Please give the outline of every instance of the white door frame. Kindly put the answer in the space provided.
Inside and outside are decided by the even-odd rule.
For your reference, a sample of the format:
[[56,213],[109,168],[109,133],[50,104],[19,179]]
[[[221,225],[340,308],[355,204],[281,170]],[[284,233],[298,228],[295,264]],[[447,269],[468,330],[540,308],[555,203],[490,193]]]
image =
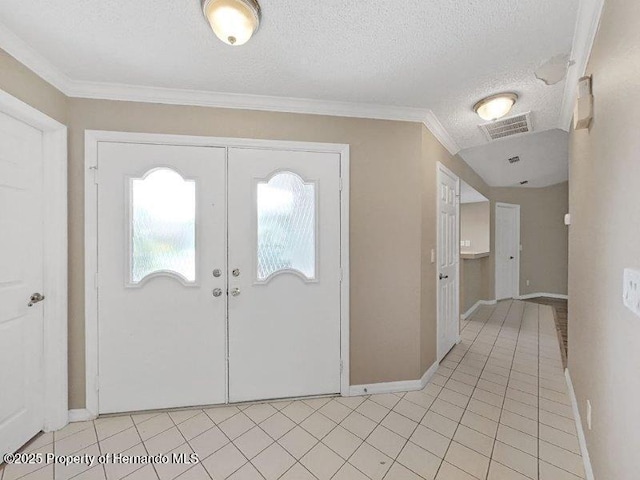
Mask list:
[[85,349],[86,411],[79,419],[88,419],[98,417],[98,326],[97,263],[98,255],[97,218],[98,144],[102,142],[143,143],[172,145],[274,149],[313,152],[336,153],[340,154],[341,193],[340,206],[341,243],[340,256],[342,273],[340,309],[341,316],[341,395],[349,396],[350,379],[349,356],[349,283],[349,171],[349,144],[318,143],[214,137],[87,130],[85,134]]
[[440,361],[439,343],[440,313],[440,289],[438,288],[439,282],[439,255],[440,249],[438,244],[440,237],[440,223],[439,218],[440,208],[439,177],[441,171],[456,179],[457,183],[456,206],[456,215],[458,220],[457,227],[457,235],[456,247],[458,251],[456,271],[456,291],[457,313],[456,317],[458,322],[458,336],[457,343],[460,343],[460,332],[459,328],[460,320],[460,263],[459,252],[460,230],[460,186],[461,184],[459,176],[454,173],[443,164],[437,161],[436,170],[436,193],[437,197],[436,210],[436,270],[435,275],[437,292],[436,319],[437,323],[436,340],[436,353],[437,357],[436,361]]
[[[498,208],[510,208],[515,209],[517,218],[516,231],[516,279],[515,292],[513,298],[518,298],[520,295],[520,268],[521,254],[520,250],[521,234],[520,230],[521,216],[521,206],[518,204],[512,204],[497,202],[495,204],[494,214],[497,221],[497,214]],[[498,270],[497,262],[494,262],[494,293],[496,293],[495,297],[497,298]],[[495,225],[494,238],[497,239],[498,229],[498,225],[496,220]]]
[[68,404],[67,331],[68,314],[67,261],[68,250],[67,227],[67,127],[61,123],[0,89],[0,111],[42,132],[43,136],[43,199],[44,203],[43,220],[44,245],[43,266],[44,293],[46,300],[43,305],[44,327],[43,355],[44,367],[44,431],[53,431],[61,428],[68,423]]

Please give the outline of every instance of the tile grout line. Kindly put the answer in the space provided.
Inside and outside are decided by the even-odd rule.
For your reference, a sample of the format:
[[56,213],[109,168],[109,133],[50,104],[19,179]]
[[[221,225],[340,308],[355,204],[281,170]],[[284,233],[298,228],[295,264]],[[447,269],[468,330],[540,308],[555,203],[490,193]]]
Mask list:
[[[173,417],[168,413],[167,414],[177,431],[186,442],[174,448],[178,448],[186,444],[192,451],[193,449],[189,442],[182,432],[179,427],[179,423],[176,423]],[[195,468],[196,465],[202,463],[200,460],[198,463],[191,466],[182,472],[178,474],[175,478],[176,478]],[[215,422],[209,418],[206,414],[203,409],[199,411],[212,421],[213,425],[217,426]],[[197,414],[182,422],[180,424],[184,423],[201,414],[197,412]],[[210,428],[200,434],[203,434],[214,428],[210,427]],[[207,475],[211,478],[208,471],[203,467]],[[168,429],[164,431],[171,430]],[[214,452],[213,451],[212,456]]]
[[[461,417],[456,426],[456,428],[450,440],[439,467],[438,468],[435,477],[437,477],[444,462],[447,454],[454,440],[455,435],[467,410],[467,408],[470,402],[476,387],[474,385],[474,390],[470,395]],[[478,331],[473,341],[471,342],[469,347],[461,359],[458,365],[454,371],[458,369],[461,363],[466,356],[469,352],[472,346],[478,338],[481,332],[485,329],[487,324],[493,316],[498,308],[498,306],[495,306],[491,314],[484,323],[482,328]],[[492,348],[479,374],[477,379],[476,384],[477,385],[489,359],[491,351],[492,351],[499,336],[500,329],[494,341]],[[509,306],[509,307],[501,324],[501,329],[504,323],[513,304]]]
[[[546,345],[541,345],[541,333],[542,329],[541,318],[541,314],[539,306],[536,306],[537,310],[536,329],[535,333],[527,331],[527,336],[523,337],[522,335],[526,327],[528,330],[528,324],[524,322],[525,312],[525,308],[521,311],[518,332],[515,339],[515,345],[512,351],[510,345],[514,340],[508,336],[500,336],[506,332],[505,327],[509,327],[511,322],[510,315],[512,315],[514,311],[514,305],[518,305],[516,302],[512,302],[504,314],[496,315],[497,307],[493,307],[488,317],[482,314],[481,325],[477,331],[476,327],[469,329],[470,325],[469,321],[461,330],[461,334],[463,333],[467,334],[470,338],[465,338],[465,342],[470,346],[464,348],[462,355],[460,356],[460,352],[456,352],[455,358],[451,357],[449,365],[442,365],[447,369],[437,378],[441,378],[444,380],[442,385],[430,382],[426,385],[433,385],[439,389],[437,394],[435,395],[431,392],[427,393],[423,389],[415,393],[421,393],[431,399],[429,406],[425,408],[423,403],[421,404],[415,403],[411,400],[419,401],[420,397],[416,396],[409,400],[405,398],[406,392],[401,395],[395,395],[398,397],[394,404],[389,408],[389,401],[385,404],[379,403],[374,399],[375,395],[363,396],[364,400],[354,408],[338,401],[336,397],[331,399],[320,407],[316,407],[306,403],[303,398],[299,400],[311,410],[312,410],[312,413],[298,422],[289,417],[285,414],[281,412],[286,406],[281,409],[273,406],[272,403],[266,402],[257,402],[249,405],[242,409],[236,407],[237,411],[232,415],[219,423],[215,422],[202,408],[199,412],[185,420],[179,422],[170,415],[168,414],[171,412],[161,412],[154,416],[145,420],[139,424],[132,420],[133,425],[143,446],[148,453],[145,441],[142,441],[142,438],[138,429],[139,425],[143,425],[144,423],[152,420],[163,413],[169,415],[172,426],[156,434],[146,440],[147,441],[160,435],[166,432],[175,426],[184,442],[181,443],[181,446],[187,445],[191,449],[190,439],[189,441],[179,426],[204,412],[207,418],[213,422],[213,425],[193,438],[197,438],[212,430],[214,427],[218,428],[227,440],[225,446],[230,444],[234,447],[237,448],[235,441],[256,427],[268,437],[272,440],[270,444],[253,456],[254,459],[264,451],[275,443],[276,443],[283,448],[278,441],[297,427],[299,427],[305,432],[310,433],[301,425],[304,421],[316,413],[325,418],[327,418],[335,423],[331,429],[319,439],[315,435],[311,434],[314,439],[314,444],[305,454],[301,456],[301,459],[295,459],[294,463],[277,478],[281,478],[284,476],[293,468],[298,464],[308,472],[311,476],[315,477],[316,476],[303,465],[300,460],[310,451],[320,443],[321,443],[331,451],[334,452],[332,448],[323,442],[338,426],[342,426],[342,422],[347,418],[354,413],[354,412],[364,416],[368,421],[373,421],[374,425],[373,429],[363,438],[358,436],[359,441],[359,445],[349,457],[345,460],[338,454],[342,462],[340,467],[336,473],[331,477],[335,477],[338,473],[349,461],[363,444],[367,442],[367,447],[372,449],[390,458],[391,460],[390,465],[382,478],[387,478],[392,467],[398,462],[403,468],[407,468],[409,471],[413,471],[398,461],[399,456],[407,445],[411,442],[411,438],[415,433],[419,426],[423,426],[430,430],[434,430],[427,425],[422,423],[425,421],[425,417],[431,412],[435,415],[443,416],[433,408],[434,403],[439,400],[445,404],[451,404],[452,406],[462,410],[462,415],[460,419],[456,422],[456,426],[451,438],[448,441],[448,445],[443,457],[440,460],[440,464],[435,472],[438,474],[443,465],[442,465],[449,450],[454,441],[454,438],[457,432],[460,428],[462,418],[468,412],[472,412],[469,407],[472,400],[474,400],[481,404],[498,408],[497,406],[492,403],[485,402],[486,399],[493,401],[491,397],[485,397],[483,401],[473,397],[474,393],[481,392],[493,395],[500,395],[500,393],[494,393],[498,390],[498,387],[504,387],[504,390],[501,395],[502,396],[502,400],[497,421],[497,427],[500,427],[503,415],[507,411],[516,417],[520,417],[531,421],[532,419],[517,412],[512,412],[504,407],[508,398],[509,400],[523,405],[530,406],[528,403],[524,403],[508,396],[508,391],[510,390],[527,395],[531,395],[528,390],[523,390],[517,386],[511,386],[511,380],[528,383],[527,377],[523,377],[524,379],[516,377],[513,377],[514,373],[518,373],[520,375],[534,376],[527,372],[527,366],[532,358],[532,352],[530,347],[534,344],[528,336],[532,334],[536,335],[536,346],[535,346],[537,357],[536,365],[537,379],[537,393],[536,397],[537,401],[537,410],[536,414],[537,420],[537,428],[538,436],[537,441],[538,447],[537,464],[538,476],[540,471],[540,462],[542,461],[539,456],[539,451],[542,440],[540,437],[541,424],[540,426],[540,411],[542,410],[551,414],[571,420],[571,418],[556,412],[552,411],[553,405],[557,404],[560,407],[566,407],[565,403],[557,402],[552,399],[556,398],[553,394],[547,395],[551,397],[551,398],[544,397],[544,400],[550,402],[551,408],[543,408],[540,404],[541,394],[542,388],[540,383],[542,368],[549,369],[545,374],[545,379],[551,382],[555,381],[555,372],[553,371],[554,363],[554,358],[552,353],[548,353],[543,356],[542,353],[543,350],[551,352],[549,347],[548,349]],[[383,423],[390,415],[392,411],[397,415],[415,423],[407,438],[403,438],[402,446],[395,456],[390,456],[373,445],[369,442],[374,432],[382,426],[388,429]],[[245,432],[240,435],[234,440],[233,440],[221,429],[219,425],[232,418],[236,417],[240,412],[251,421],[252,426]],[[265,431],[261,424],[277,414],[280,413],[289,420],[293,420],[293,426],[277,439],[273,436]],[[440,398],[440,395],[445,388],[453,393],[457,393],[466,397],[468,395],[463,390],[459,391],[450,387],[454,386],[453,381],[458,382],[472,388],[464,408],[452,403],[447,400]],[[386,413],[379,420],[375,420],[357,411],[357,409],[365,402],[370,400],[376,405],[387,409]],[[246,413],[246,409],[255,405],[269,405],[274,408],[275,411],[263,419],[258,423]],[[328,417],[320,410],[330,402],[336,402],[350,411],[342,418],[337,423],[334,419],[335,415],[332,414],[332,417]],[[418,417],[414,415],[411,419],[398,411],[394,410],[403,399],[410,404],[424,409],[424,412],[417,421],[413,419]],[[469,363],[469,360],[475,360],[476,355],[479,359],[483,357],[484,361],[480,370],[474,371],[473,376],[475,377],[475,381],[473,385],[467,382],[464,377],[462,381],[452,377],[457,372],[463,373],[470,376],[470,371],[474,369],[473,362]],[[96,433],[97,443],[91,443],[90,445],[84,446],[77,451],[90,447],[93,445],[97,445],[99,451],[102,451],[102,442],[125,431],[132,427],[128,427],[123,430],[112,435],[110,435],[102,439],[98,439],[96,422],[91,422],[86,428],[93,428],[95,435]],[[511,357],[511,362],[508,376],[505,376],[499,368],[496,368],[497,372],[490,368],[492,365],[497,367],[500,365],[495,362],[504,358],[507,354]],[[501,463],[493,459],[496,443],[499,441],[497,437],[497,430],[494,439],[493,437],[492,450],[488,460],[490,460],[489,467],[487,471],[487,476],[490,470],[490,466],[491,462]],[[242,451],[242,456],[246,461],[242,466],[230,474],[234,475],[248,463],[255,468],[252,460],[249,460],[245,454]],[[555,445],[556,442],[548,442],[552,445],[560,450],[577,455],[576,453],[566,449],[560,445]],[[69,435],[60,441],[70,438],[87,430],[84,428]],[[491,379],[482,378],[485,372],[490,372],[496,376]],[[506,379],[506,385],[503,385],[492,380],[499,379],[498,376]],[[571,436],[571,433],[556,429],[553,425],[549,426],[545,424],[545,428],[548,427],[561,433],[566,433]],[[473,412],[477,416],[482,417],[488,420],[495,422],[492,417],[487,417],[480,413]],[[547,390],[560,394],[566,394],[566,392],[558,391],[551,388],[548,389],[544,387],[545,392]],[[484,432],[479,431],[472,427],[466,427],[482,435],[487,436]],[[521,429],[514,427],[509,427],[525,435],[529,435],[527,432],[523,432]],[[54,436],[52,444],[52,448],[56,451],[57,443]],[[178,475],[183,475],[196,466],[194,465],[182,472]],[[529,453],[509,444],[508,445],[522,452],[525,454],[530,455]],[[481,452],[471,447],[467,447],[481,455],[486,456]],[[0,479],[5,476],[4,468],[0,473]],[[502,318],[502,322],[498,324],[492,322],[500,320],[493,320]],[[218,449],[205,458],[208,458],[220,450]],[[352,464],[350,466],[359,471],[361,470]],[[568,472],[567,470],[552,464],[555,467]],[[158,471],[154,468],[155,475],[159,477]],[[131,475],[139,470],[139,469],[127,474]],[[446,414],[443,418],[451,420]],[[207,470],[207,474],[210,478],[212,476]],[[520,383],[520,386],[525,387],[524,383]],[[518,364],[520,364],[522,368],[518,369]],[[105,468],[103,465],[103,470],[106,476]],[[394,395],[396,394],[380,394],[383,395]],[[506,468],[511,469],[511,467],[505,465]],[[256,468],[260,474],[262,478],[262,473]],[[508,349],[511,353],[505,353]],[[78,476],[85,472],[81,472],[80,474],[74,476]],[[457,403],[458,399],[453,398]],[[487,351],[489,345],[492,346]],[[451,386],[446,386],[450,383],[451,381]],[[549,384],[553,388],[553,383]],[[485,411],[485,413],[490,413],[492,412]],[[493,389],[492,385],[497,388]],[[339,413],[336,418],[340,417]],[[519,362],[515,362],[517,358]],[[437,429],[435,433],[439,433]],[[404,433],[400,437],[404,437]],[[419,476],[420,476],[416,471],[415,473]],[[517,398],[521,398],[518,395]],[[456,468],[459,468],[456,464]],[[573,474],[573,472],[569,472],[569,473]],[[523,396],[522,398],[526,400]]]
[[[518,345],[524,322],[526,307],[527,306],[523,306],[519,324],[518,333],[516,337],[515,343],[516,343],[511,362],[507,386],[507,389],[509,388],[509,384],[511,379],[511,375],[513,371],[513,365],[515,361],[516,355],[518,351]],[[490,460],[490,465],[493,460],[493,454],[495,450],[495,445],[498,441],[498,432],[500,428],[502,416],[504,411],[504,404],[506,400],[507,396],[506,397],[507,390],[505,391],[505,395],[503,399],[502,405],[500,408],[500,414],[497,422],[497,426],[496,437],[494,438]],[[503,465],[507,468],[512,469],[506,465]],[[488,476],[489,471],[488,469],[487,476]],[[525,431],[520,433],[526,433]]]
[[538,342],[538,360],[537,364],[538,382],[538,391],[537,389],[538,398],[537,419],[538,417],[537,428],[537,463],[536,461],[538,479],[540,476],[540,414],[540,308],[539,305],[537,309],[538,313],[538,322],[537,326]]

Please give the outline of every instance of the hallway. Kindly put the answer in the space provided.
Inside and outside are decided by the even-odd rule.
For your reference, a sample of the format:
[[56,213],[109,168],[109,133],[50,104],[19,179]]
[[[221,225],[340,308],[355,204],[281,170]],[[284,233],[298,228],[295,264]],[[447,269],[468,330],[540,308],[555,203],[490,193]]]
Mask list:
[[482,306],[462,326],[462,342],[449,353],[424,391],[345,398],[330,398],[199,409],[100,418],[93,422],[74,423],[59,432],[41,435],[23,450],[31,452],[94,455],[123,452],[127,455],[197,453],[199,464],[122,465],[68,466],[55,465],[23,467],[8,465],[0,480],[29,479],[202,479],[267,479],[403,480],[422,479],[454,480],[516,480],[520,479],[559,480],[583,478],[583,468],[551,307],[518,301],[503,301],[494,306]]

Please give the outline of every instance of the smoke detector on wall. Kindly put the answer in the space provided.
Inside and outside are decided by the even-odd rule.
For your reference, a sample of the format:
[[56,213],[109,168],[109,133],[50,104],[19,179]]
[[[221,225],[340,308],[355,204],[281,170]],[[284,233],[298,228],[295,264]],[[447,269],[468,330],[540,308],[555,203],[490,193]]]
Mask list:
[[489,141],[502,139],[508,137],[532,132],[533,130],[530,117],[530,112],[505,118],[489,123],[479,125],[479,127],[485,135]]

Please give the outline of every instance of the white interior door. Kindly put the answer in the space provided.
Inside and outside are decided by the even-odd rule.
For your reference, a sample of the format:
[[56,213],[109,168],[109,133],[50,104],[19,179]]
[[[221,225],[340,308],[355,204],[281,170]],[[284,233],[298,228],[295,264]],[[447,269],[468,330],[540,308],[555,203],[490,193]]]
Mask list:
[[438,165],[438,239],[437,243],[438,279],[438,359],[441,360],[457,342],[459,335],[459,206],[459,179],[441,165]]
[[44,421],[43,398],[43,305],[37,297],[30,303],[30,297],[35,294],[44,294],[43,289],[43,139],[42,132],[0,112],[0,454],[14,452],[42,429]]
[[519,236],[520,220],[519,205],[501,204],[497,204],[495,226],[496,230],[495,253],[495,260],[496,278],[495,282],[496,296],[498,300],[509,298],[514,298],[519,296]]
[[340,390],[340,155],[336,154],[234,148],[229,150],[229,351],[229,397],[231,402],[335,393]]
[[225,206],[225,148],[116,143],[105,143],[98,146],[98,192],[99,412],[104,413],[223,403],[226,396],[226,320],[225,263],[226,257]]

